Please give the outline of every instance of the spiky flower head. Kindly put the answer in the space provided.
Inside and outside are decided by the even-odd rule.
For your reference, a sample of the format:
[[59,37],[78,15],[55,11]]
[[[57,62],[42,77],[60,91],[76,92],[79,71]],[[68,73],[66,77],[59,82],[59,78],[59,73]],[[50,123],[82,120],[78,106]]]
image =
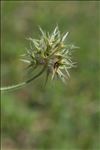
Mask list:
[[55,77],[56,76],[60,78],[63,82],[70,76],[68,70],[73,67],[74,67],[74,64],[71,59],[71,50],[75,48],[77,48],[73,45],[66,44],[65,40],[68,36],[68,32],[64,34],[61,34],[57,25],[56,27],[53,32],[54,33],[49,34],[48,32],[44,32],[39,26],[39,29],[41,33],[41,35],[39,39],[28,38],[31,44],[30,48],[24,56],[25,56],[25,59],[22,59],[22,61],[29,63],[28,68],[34,69],[40,66],[43,66],[43,71],[41,72],[42,74],[45,70],[47,75],[46,81],[49,75],[51,75],[51,77],[52,81]]

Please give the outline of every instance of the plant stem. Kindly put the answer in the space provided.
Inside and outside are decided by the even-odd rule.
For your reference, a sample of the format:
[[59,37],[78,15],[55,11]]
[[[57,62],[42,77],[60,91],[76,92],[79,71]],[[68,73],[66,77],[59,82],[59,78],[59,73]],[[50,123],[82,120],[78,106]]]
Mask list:
[[28,84],[35,79],[41,75],[44,71],[46,67],[45,65],[40,72],[33,77],[29,79],[24,82],[14,85],[6,87],[1,87],[0,90],[3,91],[13,90],[19,88],[20,88],[26,85],[27,84]]

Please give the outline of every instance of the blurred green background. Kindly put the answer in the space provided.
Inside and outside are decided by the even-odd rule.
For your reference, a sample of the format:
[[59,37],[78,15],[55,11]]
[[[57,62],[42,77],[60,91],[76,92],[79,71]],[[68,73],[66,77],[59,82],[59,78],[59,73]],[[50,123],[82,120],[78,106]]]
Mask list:
[[58,80],[53,81],[49,80],[45,88],[43,86],[45,78],[45,74],[31,84],[24,88],[13,91],[2,93],[1,105],[2,119],[1,117],[2,124],[1,128],[2,134],[2,150],[19,150],[17,149],[34,150],[99,150],[100,146],[99,142],[100,136],[100,96],[99,92],[100,88],[99,80],[100,68],[100,61],[99,63],[100,55],[99,50],[100,46],[99,42],[100,38],[100,1],[89,1],[85,2],[79,1],[10,1],[2,1],[1,12],[1,42],[2,40],[1,49],[1,70],[2,86],[15,84],[24,80],[27,75],[25,67],[23,63],[19,61],[19,56],[25,52],[25,48],[30,46],[26,38],[29,37],[39,38],[38,24],[46,31],[52,32],[57,23],[62,32],[70,31],[68,41],[81,48],[74,51],[73,56],[74,61],[77,61],[77,67],[70,70],[71,78],[67,82],[66,86]]

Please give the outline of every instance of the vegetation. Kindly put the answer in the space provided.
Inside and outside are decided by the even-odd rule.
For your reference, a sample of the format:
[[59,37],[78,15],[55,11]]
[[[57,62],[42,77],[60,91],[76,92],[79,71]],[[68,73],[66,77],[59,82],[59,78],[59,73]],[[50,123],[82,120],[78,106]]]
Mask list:
[[56,79],[52,81],[49,77],[46,87],[44,87],[46,75],[44,74],[26,87],[12,91],[0,93],[2,97],[1,102],[1,118],[2,124],[1,128],[2,134],[2,150],[24,149],[28,150],[32,149],[39,150],[99,150],[100,146],[99,142],[100,136],[100,127],[99,123],[100,109],[100,96],[99,92],[100,88],[99,81],[100,65],[99,58],[100,60],[99,50],[100,46],[99,43],[100,27],[99,17],[100,1],[89,1],[85,2],[75,1],[26,1],[2,1],[1,35],[2,41],[1,50],[1,72],[2,86],[5,86],[20,82],[28,77],[38,73],[38,69],[33,72],[29,70],[26,71],[27,65],[19,61],[19,55],[23,54],[25,50],[25,47],[30,48],[29,41],[25,40],[30,37],[35,38],[33,37],[39,38],[38,25],[40,25],[42,29],[51,33],[58,22],[59,28],[62,32],[69,32],[67,39],[68,44],[73,44],[80,47],[80,49],[75,49],[73,55],[73,61],[77,63],[77,67],[69,70],[71,76],[64,85],[60,80]]

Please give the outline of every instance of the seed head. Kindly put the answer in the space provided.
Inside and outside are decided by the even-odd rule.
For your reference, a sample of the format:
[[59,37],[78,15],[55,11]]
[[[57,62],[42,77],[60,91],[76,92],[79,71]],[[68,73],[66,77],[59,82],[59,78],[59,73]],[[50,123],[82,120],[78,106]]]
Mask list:
[[66,44],[65,40],[68,36],[68,32],[64,34],[61,34],[58,27],[57,25],[56,27],[53,32],[54,33],[49,34],[49,33],[42,30],[40,26],[39,29],[41,33],[41,35],[39,39],[28,38],[28,39],[30,42],[30,49],[28,50],[27,51],[25,55],[23,56],[26,58],[21,60],[29,64],[28,66],[29,70],[30,68],[34,70],[36,68],[40,66],[44,66],[42,67],[46,69],[43,70],[46,71],[47,77],[47,79],[50,74],[51,76],[52,81],[55,77],[56,76],[60,78],[64,83],[69,76],[70,78],[69,72],[68,70],[73,67],[74,67],[75,63],[73,63],[71,59],[71,55],[72,49],[76,48],[78,48],[73,45]]

